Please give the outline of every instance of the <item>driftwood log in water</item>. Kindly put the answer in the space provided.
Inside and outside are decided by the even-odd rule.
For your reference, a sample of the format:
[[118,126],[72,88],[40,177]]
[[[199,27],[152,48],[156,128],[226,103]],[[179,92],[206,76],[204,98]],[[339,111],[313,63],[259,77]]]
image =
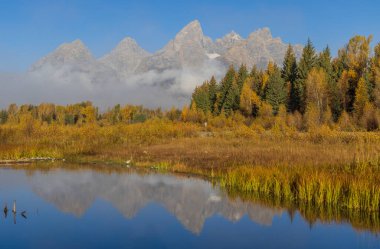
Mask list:
[[53,161],[57,160],[55,158],[47,157],[37,157],[35,158],[24,158],[18,159],[0,160],[0,165],[18,164],[23,164],[30,163],[38,161]]
[[48,157],[33,157],[31,158],[24,158],[16,159],[0,160],[0,165],[18,164],[23,164],[35,162],[40,161],[53,161],[57,160],[56,158]]

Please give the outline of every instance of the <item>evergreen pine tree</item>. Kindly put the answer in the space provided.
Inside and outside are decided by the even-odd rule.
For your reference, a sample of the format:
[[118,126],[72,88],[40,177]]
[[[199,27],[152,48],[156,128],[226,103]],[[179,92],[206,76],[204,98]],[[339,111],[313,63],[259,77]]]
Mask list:
[[204,84],[198,87],[197,86],[195,90],[193,93],[192,100],[192,104],[195,103],[197,108],[197,109],[201,110],[205,113],[206,113],[212,110],[210,109],[209,90],[209,86],[208,88],[209,83],[207,82],[204,83]]
[[300,104],[297,108],[302,114],[305,110],[306,105],[305,100],[305,83],[309,73],[312,68],[316,66],[316,56],[315,49],[310,39],[309,38],[305,47],[304,47],[302,55],[300,61],[298,65],[298,78],[296,84],[296,101]]
[[331,81],[333,77],[333,67],[331,61],[332,60],[331,55],[330,48],[327,46],[319,55],[317,61],[317,66],[325,70],[326,75],[328,78],[328,82],[332,82]]
[[340,80],[341,76],[343,73],[343,71],[348,70],[347,53],[345,49],[339,49],[338,52],[338,57],[333,59],[332,61],[332,65],[333,73],[332,73],[334,81],[338,82]]
[[265,95],[265,99],[273,108],[273,113],[277,115],[280,105],[285,104],[287,96],[286,88],[284,80],[282,79],[280,70],[276,67],[275,67],[269,77],[266,87]]
[[214,109],[217,99],[218,86],[216,80],[214,76],[212,76],[209,83],[209,87],[208,92],[209,96],[209,100],[210,108],[209,106],[210,111],[214,114],[215,109]]
[[287,102],[288,111],[294,112],[297,108],[299,105],[296,90],[296,85],[295,85],[297,77],[297,64],[295,55],[292,47],[289,43],[288,49],[287,49],[283,63],[282,72],[281,70],[282,77],[289,86],[289,98]]
[[239,90],[240,94],[244,83],[244,82],[248,76],[248,72],[247,67],[243,64],[242,64],[239,69],[237,73],[237,79],[236,79]]
[[227,94],[226,99],[223,105],[222,109],[224,109],[224,110],[227,115],[231,115],[233,112],[234,111],[239,109],[240,105],[240,99],[239,88],[237,84],[236,80],[234,80]]
[[262,78],[263,74],[262,71],[258,70],[256,66],[257,65],[254,65],[251,71],[249,76],[250,76],[252,83],[251,88],[252,86],[252,90],[256,92],[257,95],[261,96],[263,95],[262,90]]
[[296,80],[297,76],[297,66],[295,54],[292,46],[289,43],[283,62],[283,66],[281,72],[282,77],[285,81],[286,82],[293,82]]
[[[228,93],[230,92],[230,89],[235,81],[236,81],[236,72],[233,66],[230,66],[224,78],[222,79],[220,87],[220,96],[218,99],[218,105],[217,103],[219,110],[218,109],[219,113],[225,105]],[[230,105],[230,103],[226,104],[229,105]]]

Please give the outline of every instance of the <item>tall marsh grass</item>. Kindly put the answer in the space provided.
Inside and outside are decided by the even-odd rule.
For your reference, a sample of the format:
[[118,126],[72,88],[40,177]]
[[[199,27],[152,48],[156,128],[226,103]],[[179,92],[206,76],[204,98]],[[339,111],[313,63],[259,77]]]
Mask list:
[[245,125],[237,125],[225,128],[205,127],[199,124],[156,119],[152,119],[142,123],[130,124],[100,125],[95,123],[70,126],[37,123],[27,126],[7,124],[0,126],[0,159],[13,159],[39,157],[65,158],[72,161],[89,162],[94,161],[123,163],[127,160],[132,160],[134,165],[155,165],[162,170],[193,173],[202,175],[219,180],[221,185],[229,191],[238,191],[262,198],[270,198],[279,202],[291,202],[307,206],[320,206],[326,208],[337,208],[363,211],[380,212],[380,133],[362,132],[343,132],[333,131],[325,127],[309,132],[304,133],[289,129],[278,128],[271,130],[256,129]]
[[293,202],[300,206],[312,206],[330,208],[338,207],[344,209],[353,209],[361,211],[371,211],[380,212],[380,172],[379,167],[368,164],[368,166],[361,165],[361,167],[348,170],[343,166],[277,166],[271,167],[253,166],[245,166],[229,169],[220,175],[220,185],[230,191],[247,193],[262,198],[269,198],[281,202]]

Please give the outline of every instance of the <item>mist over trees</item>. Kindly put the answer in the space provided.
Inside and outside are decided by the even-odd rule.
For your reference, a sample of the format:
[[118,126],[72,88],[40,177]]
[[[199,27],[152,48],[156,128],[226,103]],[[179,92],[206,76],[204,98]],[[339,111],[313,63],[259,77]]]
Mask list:
[[175,121],[204,123],[208,122],[211,126],[220,127],[241,123],[261,129],[269,129],[274,128],[307,131],[322,127],[344,131],[365,130],[370,131],[379,129],[380,119],[380,43],[375,46],[372,55],[370,46],[372,37],[356,36],[349,40],[348,44],[339,50],[337,57],[332,58],[329,47],[318,53],[309,39],[298,61],[293,48],[289,45],[281,66],[270,61],[264,70],[254,66],[248,69],[244,64],[237,68],[230,66],[224,76],[218,81],[214,76],[195,88],[192,95],[190,105],[186,106],[181,110],[175,107],[164,111],[159,108],[155,109],[149,109],[142,106],[127,105],[123,106],[117,105],[104,111],[99,111],[90,101],[66,106],[44,103],[37,105],[20,105],[12,104],[6,109],[0,111],[0,123],[17,124],[24,125],[26,130],[38,124],[81,125],[88,123],[97,123],[101,125],[124,123],[129,124],[156,118]]

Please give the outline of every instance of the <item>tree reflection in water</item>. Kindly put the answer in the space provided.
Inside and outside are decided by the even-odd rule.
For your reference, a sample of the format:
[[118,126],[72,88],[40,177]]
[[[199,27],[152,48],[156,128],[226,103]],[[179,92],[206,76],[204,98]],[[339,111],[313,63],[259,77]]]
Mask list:
[[[269,197],[264,198],[241,193],[227,193],[218,187],[205,180],[186,176],[169,174],[158,174],[154,172],[119,168],[70,166],[65,165],[65,169],[57,167],[34,168],[27,166],[27,183],[36,194],[55,206],[63,212],[72,214],[77,217],[82,217],[93,204],[95,200],[100,199],[104,200],[111,204],[126,218],[131,219],[135,217],[138,212],[150,203],[156,203],[162,206],[177,218],[180,223],[187,229],[196,234],[200,234],[207,219],[216,215],[220,215],[233,222],[239,221],[245,216],[249,217],[252,222],[266,226],[271,226],[273,218],[285,214],[289,216],[291,220],[298,212],[312,227],[316,222],[329,223],[333,222],[340,223],[348,223],[356,229],[367,231],[378,234],[380,230],[380,222],[379,213],[368,214],[351,212],[347,210],[338,210],[327,207],[313,206],[298,206],[293,203],[283,203],[279,200],[274,200]],[[27,213],[20,213],[22,218],[27,219]],[[8,215],[4,207],[4,217]],[[26,168],[20,167],[24,171]]]

